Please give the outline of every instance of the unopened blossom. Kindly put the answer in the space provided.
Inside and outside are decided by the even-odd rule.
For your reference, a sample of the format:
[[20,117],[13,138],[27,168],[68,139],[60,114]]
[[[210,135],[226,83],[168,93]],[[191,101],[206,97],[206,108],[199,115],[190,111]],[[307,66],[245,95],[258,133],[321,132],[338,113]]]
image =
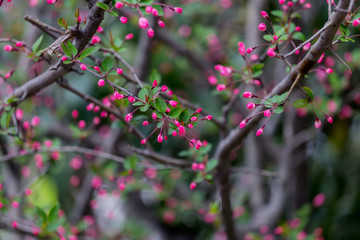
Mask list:
[[119,18],[121,23],[123,23],[124,24],[128,22],[128,19],[125,17],[123,16]]
[[224,84],[218,84],[216,87],[217,91],[221,92],[222,91],[226,88],[226,85]]
[[131,115],[130,113],[125,116],[125,121],[129,121],[127,122],[131,121],[132,117],[132,113]]
[[139,23],[138,23],[140,28],[143,28],[144,29],[148,27],[149,25],[149,23],[147,19],[143,17],[140,17],[139,19]]
[[258,29],[261,31],[266,31],[266,25],[264,23],[260,23],[258,26]]
[[98,86],[101,87],[105,85],[105,83],[104,79],[100,79],[98,82]]
[[263,128],[261,128],[257,130],[256,135],[257,136],[261,135],[263,132]]
[[115,4],[115,8],[119,9],[123,7],[123,3],[119,2],[116,2]]
[[189,187],[190,187],[191,190],[194,190],[196,187],[196,182],[191,182]]

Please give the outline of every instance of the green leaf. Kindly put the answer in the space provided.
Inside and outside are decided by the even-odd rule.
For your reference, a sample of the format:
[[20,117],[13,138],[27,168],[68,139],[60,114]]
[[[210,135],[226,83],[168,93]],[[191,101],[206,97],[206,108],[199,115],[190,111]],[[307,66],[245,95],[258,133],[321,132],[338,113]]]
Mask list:
[[164,11],[163,11],[162,7],[161,7],[158,5],[153,5],[152,7],[156,9],[158,12],[158,16],[163,16],[164,15]]
[[281,28],[275,32],[275,35],[279,37],[284,33],[285,29],[284,27],[282,28]]
[[145,104],[144,106],[140,108],[141,113],[142,112],[145,112],[149,109],[150,105],[149,104]]
[[102,62],[102,66],[101,64],[103,70],[105,71],[103,72],[108,72],[113,66],[113,62],[112,57],[108,57]]
[[273,36],[269,34],[267,34],[263,36],[264,40],[271,42],[273,40]]
[[69,64],[73,62],[72,60],[67,60],[62,62],[65,64]]
[[141,102],[137,101],[133,103],[132,106],[144,106],[145,104]]
[[99,50],[100,47],[89,47],[85,49],[84,49],[81,53],[79,57],[79,60],[81,60],[86,57],[94,53]]
[[108,11],[111,16],[115,17],[119,17],[119,14],[117,12],[109,11]]
[[163,99],[159,98],[157,98],[155,102],[155,108],[162,113],[165,113],[167,108],[167,104],[166,103]]
[[344,37],[346,37],[350,35],[350,30],[344,25],[340,25],[339,29],[341,33],[342,33]]
[[271,14],[276,17],[283,18],[283,11],[277,10],[273,10],[272,12],[271,10]]
[[140,0],[140,2],[138,3],[145,5],[149,5],[153,4],[154,1],[152,0]]
[[275,110],[274,108],[274,113],[281,114],[284,110],[285,109],[281,106],[278,106]]
[[306,39],[304,34],[300,32],[295,32],[292,36],[292,38],[296,40],[305,41]]
[[168,115],[169,117],[174,118],[178,118],[181,112],[182,108],[180,107],[176,107],[172,109],[171,110]]
[[303,89],[307,94],[310,99],[313,99],[314,97],[314,95],[312,89],[308,87],[304,86],[302,87]]
[[216,159],[212,159],[208,161],[206,165],[205,171],[208,172],[213,171],[211,170],[215,169],[218,164],[218,160]]
[[61,43],[62,49],[66,56],[67,56],[71,58],[73,57],[72,53],[68,47],[65,43]]
[[118,121],[113,122],[110,127],[112,129],[119,129],[124,127],[124,123],[123,122],[118,120]]
[[138,160],[135,154],[131,155],[130,157],[126,157],[124,161],[124,167],[126,170],[135,169],[135,168],[137,164]]
[[148,87],[145,87],[143,88],[139,91],[138,96],[141,100],[146,101],[146,96],[150,95],[149,94],[149,90]]
[[63,19],[65,18],[59,17],[61,18],[58,18],[57,22],[59,26],[66,28],[65,27],[64,21],[65,22],[67,22]]
[[48,217],[48,222],[50,223],[55,221],[55,219],[56,221],[58,217],[59,205],[57,204],[55,204],[51,209],[49,212]]
[[293,107],[296,108],[304,108],[308,106],[308,100],[306,99],[296,99],[292,104]]
[[96,2],[96,5],[101,8],[105,10],[108,10],[109,9],[108,5],[105,4],[101,2]]
[[7,129],[9,126],[13,110],[14,109],[9,110],[11,111],[5,112],[1,115],[0,124],[3,129]]
[[66,42],[67,47],[68,47],[73,55],[74,56],[76,56],[78,52],[77,48],[69,41]]
[[41,35],[35,42],[32,46],[32,48],[33,52],[37,52],[38,48],[40,45],[43,39],[43,35]]
[[42,223],[46,223],[47,221],[47,216],[46,214],[43,210],[43,209],[37,206],[36,207],[36,215],[41,217],[41,219]]
[[179,117],[180,122],[186,122],[190,119],[190,115],[188,109],[184,109],[186,110],[183,110]]
[[150,76],[150,81],[153,82],[156,80],[158,81],[158,84],[160,84],[161,80],[161,76],[157,70],[155,69],[153,69]]

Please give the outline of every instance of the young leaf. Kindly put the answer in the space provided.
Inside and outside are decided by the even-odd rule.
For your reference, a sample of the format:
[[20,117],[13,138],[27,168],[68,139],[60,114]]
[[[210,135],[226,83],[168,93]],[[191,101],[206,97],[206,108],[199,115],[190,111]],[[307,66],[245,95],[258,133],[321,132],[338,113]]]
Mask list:
[[74,57],[75,55],[76,57],[76,55],[78,52],[77,48],[69,41],[67,41],[66,44],[69,49]]
[[304,108],[308,106],[308,100],[304,99],[296,99],[292,104],[293,107],[296,108]]
[[133,106],[142,106],[145,104],[141,102],[136,102],[131,105]]
[[212,159],[208,161],[206,165],[206,169],[205,167],[206,172],[208,172],[216,168],[217,164],[218,164],[218,160],[216,159]]
[[99,50],[100,47],[89,47],[85,49],[81,52],[79,59],[80,60],[94,53]]
[[149,104],[145,104],[144,106],[140,108],[141,113],[142,112],[145,112],[149,109],[150,105]]
[[113,66],[113,61],[111,57],[106,58],[104,61],[103,60],[101,67],[102,65],[102,69],[105,71],[103,72],[108,72]]
[[275,110],[274,108],[274,113],[281,114],[284,110],[285,109],[281,106],[278,106]]
[[304,34],[300,32],[295,32],[292,37],[292,38],[296,40],[305,41],[306,39]]
[[178,118],[180,114],[182,109],[180,108],[182,107],[176,107],[172,109],[171,110],[168,115],[170,116],[168,117],[174,118]]
[[50,223],[54,221],[58,218],[59,205],[57,204],[53,206],[49,212],[48,217],[48,222]]
[[143,88],[139,91],[138,96],[141,100],[146,101],[146,96],[150,95],[149,94],[149,89],[146,87]]
[[167,108],[167,105],[165,101],[163,99],[159,98],[157,98],[155,102],[155,108],[162,113],[166,113],[165,112]]
[[35,42],[32,46],[33,53],[34,51],[35,53],[38,49],[38,48],[40,45],[43,39],[43,35],[41,35]]
[[109,9],[108,5],[105,4],[101,2],[96,2],[96,5],[101,8],[105,10],[108,10]]
[[140,0],[140,2],[138,3],[145,5],[150,5],[155,1],[151,0]]
[[150,81],[153,82],[155,81],[153,80],[157,80],[160,85],[161,80],[161,76],[157,70],[155,69],[153,69],[150,76]]
[[313,99],[314,97],[314,95],[312,89],[308,87],[304,86],[302,87],[303,89],[307,94],[310,99]]
[[68,47],[65,43],[61,43],[62,49],[66,56],[69,56],[67,57],[72,58],[72,56],[73,58],[72,53]]

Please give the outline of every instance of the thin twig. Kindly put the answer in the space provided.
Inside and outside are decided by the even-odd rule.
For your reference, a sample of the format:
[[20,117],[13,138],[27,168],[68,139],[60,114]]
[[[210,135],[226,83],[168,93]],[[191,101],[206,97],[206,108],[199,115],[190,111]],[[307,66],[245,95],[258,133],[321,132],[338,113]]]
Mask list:
[[332,46],[329,48],[330,50],[337,59],[348,69],[351,74],[352,72],[351,68],[347,65],[347,64],[338,54],[333,48]]

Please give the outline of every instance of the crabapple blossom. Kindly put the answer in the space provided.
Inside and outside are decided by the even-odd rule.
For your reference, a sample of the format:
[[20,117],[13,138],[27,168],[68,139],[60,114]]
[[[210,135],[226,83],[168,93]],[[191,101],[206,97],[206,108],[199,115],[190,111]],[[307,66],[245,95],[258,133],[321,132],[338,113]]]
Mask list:
[[266,25],[264,23],[260,23],[258,26],[258,29],[261,31],[266,31]]
[[105,85],[105,83],[104,79],[100,79],[98,82],[98,86],[101,87]]
[[143,28],[144,29],[148,27],[149,25],[149,23],[147,19],[143,17],[140,17],[139,19],[139,23],[138,23],[140,28]]

